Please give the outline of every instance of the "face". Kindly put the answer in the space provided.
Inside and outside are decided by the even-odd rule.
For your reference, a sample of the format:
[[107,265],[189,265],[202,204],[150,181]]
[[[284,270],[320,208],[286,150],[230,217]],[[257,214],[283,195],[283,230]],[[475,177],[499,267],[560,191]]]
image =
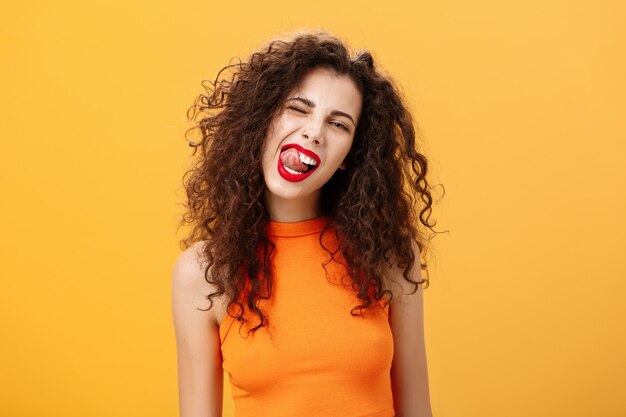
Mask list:
[[290,92],[270,125],[263,150],[262,165],[266,185],[265,200],[271,218],[278,221],[294,221],[299,212],[309,219],[312,213],[318,216],[319,198],[322,187],[338,169],[345,169],[345,159],[352,145],[362,106],[362,96],[356,84],[347,76],[338,74],[331,69],[315,68],[305,74],[299,86]]

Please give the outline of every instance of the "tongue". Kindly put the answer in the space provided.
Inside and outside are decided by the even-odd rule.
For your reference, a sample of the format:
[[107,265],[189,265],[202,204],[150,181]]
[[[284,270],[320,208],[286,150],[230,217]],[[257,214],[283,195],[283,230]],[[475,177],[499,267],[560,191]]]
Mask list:
[[301,162],[299,156],[299,152],[294,148],[289,148],[281,153],[280,158],[282,163],[286,166],[293,170],[301,172],[305,172],[308,170],[308,166]]

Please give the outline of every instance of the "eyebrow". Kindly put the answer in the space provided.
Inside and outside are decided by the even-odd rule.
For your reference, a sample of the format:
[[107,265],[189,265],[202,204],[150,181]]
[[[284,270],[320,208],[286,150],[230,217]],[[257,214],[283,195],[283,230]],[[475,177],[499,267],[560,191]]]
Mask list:
[[[296,98],[291,98],[286,101],[296,100],[294,101],[299,101],[311,108],[315,108],[315,103],[308,99],[299,97],[294,97]],[[331,115],[342,116],[347,118],[351,120],[353,124],[353,125],[357,126],[353,118],[348,114],[344,112],[338,110],[334,110],[330,112]]]

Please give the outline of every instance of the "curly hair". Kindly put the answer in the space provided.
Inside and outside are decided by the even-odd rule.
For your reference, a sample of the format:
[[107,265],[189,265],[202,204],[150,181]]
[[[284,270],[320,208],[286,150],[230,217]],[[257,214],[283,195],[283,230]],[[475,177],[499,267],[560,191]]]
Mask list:
[[[402,96],[392,79],[376,67],[371,52],[363,50],[351,55],[343,41],[323,30],[293,32],[276,37],[251,54],[245,62],[230,63],[219,71],[214,81],[202,81],[206,94],[200,94],[186,113],[193,126],[185,133],[190,146],[201,152],[183,178],[187,199],[179,227],[187,223],[192,225],[189,235],[180,242],[184,249],[196,242],[204,242],[202,253],[205,278],[217,290],[206,297],[213,307],[212,297],[226,294],[228,298],[228,314],[243,322],[244,304],[258,315],[260,323],[249,331],[255,331],[269,321],[258,305],[259,299],[269,299],[271,295],[270,261],[274,246],[264,232],[270,217],[263,200],[265,186],[261,163],[262,150],[268,129],[286,97],[309,70],[318,67],[330,68],[338,74],[349,76],[359,88],[363,98],[362,112],[347,159],[347,169],[337,171],[321,190],[321,212],[332,220],[320,234],[320,244],[333,259],[339,250],[357,297],[363,303],[354,307],[350,313],[372,306],[372,295],[378,302],[386,295],[391,302],[394,294],[384,286],[385,270],[394,266],[404,269],[403,276],[417,288],[421,284],[429,284],[428,276],[417,282],[410,279],[409,274],[415,263],[414,243],[424,257],[429,239],[424,233],[426,227],[436,233],[429,222],[433,200],[426,177],[428,164],[425,156],[416,150],[416,128]],[[323,244],[323,236],[332,231],[339,245],[335,251]],[[189,133],[199,134],[199,141],[189,140]],[[231,315],[230,306],[238,306],[238,312]],[[419,259],[421,269],[427,271],[427,264]]]

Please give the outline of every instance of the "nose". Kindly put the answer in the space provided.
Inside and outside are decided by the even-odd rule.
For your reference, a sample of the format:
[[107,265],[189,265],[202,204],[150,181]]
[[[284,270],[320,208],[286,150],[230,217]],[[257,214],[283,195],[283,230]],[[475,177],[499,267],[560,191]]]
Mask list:
[[323,129],[321,123],[317,123],[312,121],[306,125],[302,130],[301,134],[306,140],[314,142],[316,144],[321,144],[324,142]]

